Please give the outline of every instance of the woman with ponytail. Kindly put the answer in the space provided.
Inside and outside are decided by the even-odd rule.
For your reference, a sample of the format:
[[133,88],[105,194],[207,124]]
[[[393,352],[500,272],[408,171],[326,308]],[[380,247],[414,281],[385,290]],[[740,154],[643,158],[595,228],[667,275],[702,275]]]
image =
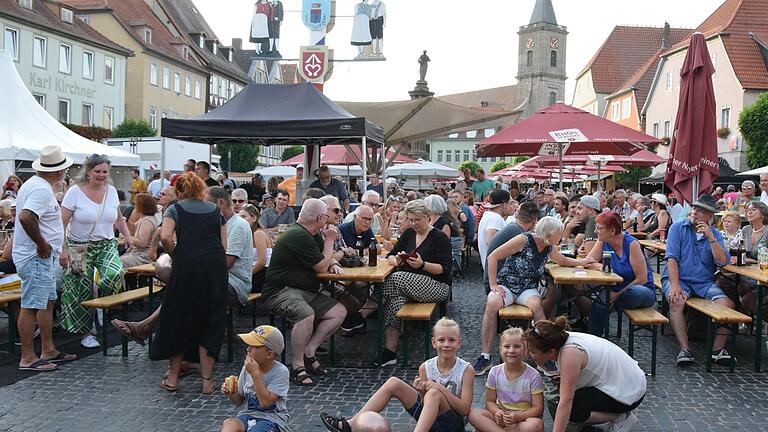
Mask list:
[[529,354],[539,366],[543,367],[553,361],[560,375],[559,400],[552,430],[556,432],[579,432],[586,425],[606,424],[615,430],[628,431],[638,420],[633,411],[643,400],[646,390],[646,376],[634,360],[619,347],[605,339],[588,334],[570,331],[566,317],[560,316],[554,321],[539,321],[525,333]]

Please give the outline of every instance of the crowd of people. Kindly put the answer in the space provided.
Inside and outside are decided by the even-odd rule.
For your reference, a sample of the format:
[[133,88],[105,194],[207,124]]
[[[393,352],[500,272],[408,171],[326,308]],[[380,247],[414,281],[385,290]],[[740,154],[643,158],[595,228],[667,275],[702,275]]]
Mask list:
[[[453,277],[463,271],[462,248],[478,249],[486,294],[478,357],[472,365],[457,356],[463,338],[457,322],[444,317],[434,326],[432,344],[438,355],[422,364],[412,383],[391,377],[351,419],[322,414],[323,424],[331,431],[388,431],[387,422],[378,413],[396,398],[417,421],[416,431],[460,431],[468,421],[479,431],[541,431],[545,401],[553,415],[555,431],[576,430],[585,424],[600,424],[627,431],[637,420],[632,412],[643,400],[646,378],[636,362],[614,344],[602,338],[607,306],[584,295],[591,287],[575,285],[564,291],[576,304],[580,318],[570,321],[556,316],[555,287],[545,282],[545,263],[599,269],[604,252],[612,255],[612,271],[623,278],[610,292],[610,306],[619,310],[654,306],[656,298],[650,261],[635,237],[666,239],[666,265],[662,274],[663,294],[670,304],[670,320],[680,346],[677,364],[693,363],[682,309],[688,297],[703,297],[733,308],[738,304],[755,312],[754,280],[743,278],[737,286],[715,272],[730,261],[729,247],[744,242],[751,260],[768,244],[768,176],[761,177],[761,195],[748,180],[738,193],[703,195],[690,206],[682,206],[660,192],[647,196],[620,189],[613,192],[577,190],[556,191],[545,184],[522,190],[516,182],[506,183],[466,171],[455,184],[428,191],[404,190],[373,175],[365,191],[350,190],[323,165],[309,189],[296,198],[297,185],[303,178],[303,165],[292,179],[266,182],[259,174],[240,187],[223,174],[214,181],[207,162],[188,160],[179,175],[165,171],[147,183],[134,169],[129,200],[109,182],[110,160],[97,154],[86,159],[80,176],[65,182],[65,172],[73,162],[56,147],[46,147],[33,165],[37,174],[25,182],[13,175],[8,180],[0,207],[0,223],[16,235],[8,235],[1,254],[23,281],[19,329],[22,348],[19,370],[54,371],[58,364],[78,357],[57,350],[52,337],[53,308],[60,302],[62,328],[80,336],[83,347],[97,348],[94,326],[106,324],[82,305],[82,301],[123,291],[125,267],[154,263],[157,278],[166,283],[162,305],[142,322],[112,320],[117,330],[142,345],[154,333],[149,358],[169,364],[158,385],[169,392],[178,391],[181,376],[199,374],[202,394],[214,394],[213,369],[223,341],[227,306],[245,306],[249,293],[260,293],[268,312],[290,321],[290,360],[286,366],[276,360],[287,344],[279,329],[264,325],[238,337],[249,347],[241,371],[219,387],[243,412],[222,424],[225,431],[290,431],[286,400],[289,384],[312,387],[329,372],[316,355],[333,333],[351,337],[366,333],[366,321],[378,307],[383,309],[385,344],[379,366],[396,365],[401,323],[395,314],[407,302],[446,302],[451,296]],[[360,282],[321,284],[319,273],[340,273],[369,252],[382,253],[395,269],[382,285],[383,304],[376,304],[373,286]],[[506,329],[494,349],[498,310],[514,303],[530,308],[534,324],[528,330]],[[474,378],[488,373],[486,401],[483,409],[471,409]],[[731,362],[724,333],[716,335],[712,357],[717,362]],[[541,373],[559,378],[559,391],[546,397]],[[36,325],[41,333],[42,350],[38,356],[32,343]],[[723,207],[730,211],[722,217],[722,232],[714,226],[715,214]],[[495,350],[500,354],[500,365],[492,359]],[[539,370],[524,362],[531,358]]]

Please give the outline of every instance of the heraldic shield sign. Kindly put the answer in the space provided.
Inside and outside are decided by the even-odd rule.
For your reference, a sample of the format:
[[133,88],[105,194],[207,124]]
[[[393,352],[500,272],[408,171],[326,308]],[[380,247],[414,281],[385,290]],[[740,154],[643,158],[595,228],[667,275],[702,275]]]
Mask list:
[[300,58],[299,73],[302,78],[308,82],[322,83],[328,69],[329,50],[327,46],[317,45],[302,46],[300,50]]
[[312,31],[320,31],[326,28],[330,22],[332,9],[331,0],[303,0],[302,5],[302,21],[307,28]]

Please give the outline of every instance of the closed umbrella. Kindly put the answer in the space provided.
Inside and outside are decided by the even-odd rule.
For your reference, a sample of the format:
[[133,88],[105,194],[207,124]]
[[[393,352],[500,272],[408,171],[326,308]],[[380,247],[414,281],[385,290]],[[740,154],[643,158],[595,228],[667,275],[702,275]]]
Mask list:
[[715,98],[711,76],[715,71],[707,47],[704,35],[698,32],[691,36],[689,47],[681,71],[681,80],[679,102],[675,123],[676,130],[673,134],[664,182],[674,193],[678,201],[693,203],[700,194],[709,192],[715,179],[719,176],[719,171],[717,150],[716,113]]

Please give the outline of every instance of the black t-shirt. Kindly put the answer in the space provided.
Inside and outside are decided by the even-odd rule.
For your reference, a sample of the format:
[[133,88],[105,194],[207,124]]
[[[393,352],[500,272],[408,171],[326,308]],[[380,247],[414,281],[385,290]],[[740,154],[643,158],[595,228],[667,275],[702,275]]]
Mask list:
[[205,180],[205,182],[206,186],[210,187],[215,186],[219,186],[221,185],[217,181],[210,177]]
[[395,256],[400,252],[406,252],[410,253],[415,249],[422,259],[427,262],[440,264],[444,271],[438,275],[431,274],[422,269],[413,269],[406,263],[398,270],[411,272],[424,275],[446,284],[451,284],[451,278],[452,250],[450,239],[441,231],[437,229],[431,229],[422,243],[416,249],[416,232],[412,229],[407,229],[402,234],[395,246],[388,256]]
[[440,216],[433,225],[435,228],[442,231],[443,227],[448,224],[451,233],[451,237],[459,237],[458,231],[454,225],[449,221],[449,219],[444,216]]
[[350,221],[339,225],[338,230],[347,246],[354,248],[356,247],[357,237],[360,236],[361,238],[363,248],[368,249],[370,246],[371,241],[375,241],[374,233],[370,228],[365,232],[358,235],[355,229],[354,221]]
[[314,293],[318,291],[319,281],[313,267],[315,265],[324,259],[323,251],[324,241],[321,234],[311,235],[302,225],[295,223],[290,226],[276,241],[273,247],[270,263],[268,268],[262,293],[266,299],[273,296],[285,287],[291,287]]
[[248,183],[241,186],[240,187],[246,191],[248,196],[248,201],[256,201],[260,203],[262,200],[262,196],[266,193],[266,189],[263,187],[255,187],[252,183]]

